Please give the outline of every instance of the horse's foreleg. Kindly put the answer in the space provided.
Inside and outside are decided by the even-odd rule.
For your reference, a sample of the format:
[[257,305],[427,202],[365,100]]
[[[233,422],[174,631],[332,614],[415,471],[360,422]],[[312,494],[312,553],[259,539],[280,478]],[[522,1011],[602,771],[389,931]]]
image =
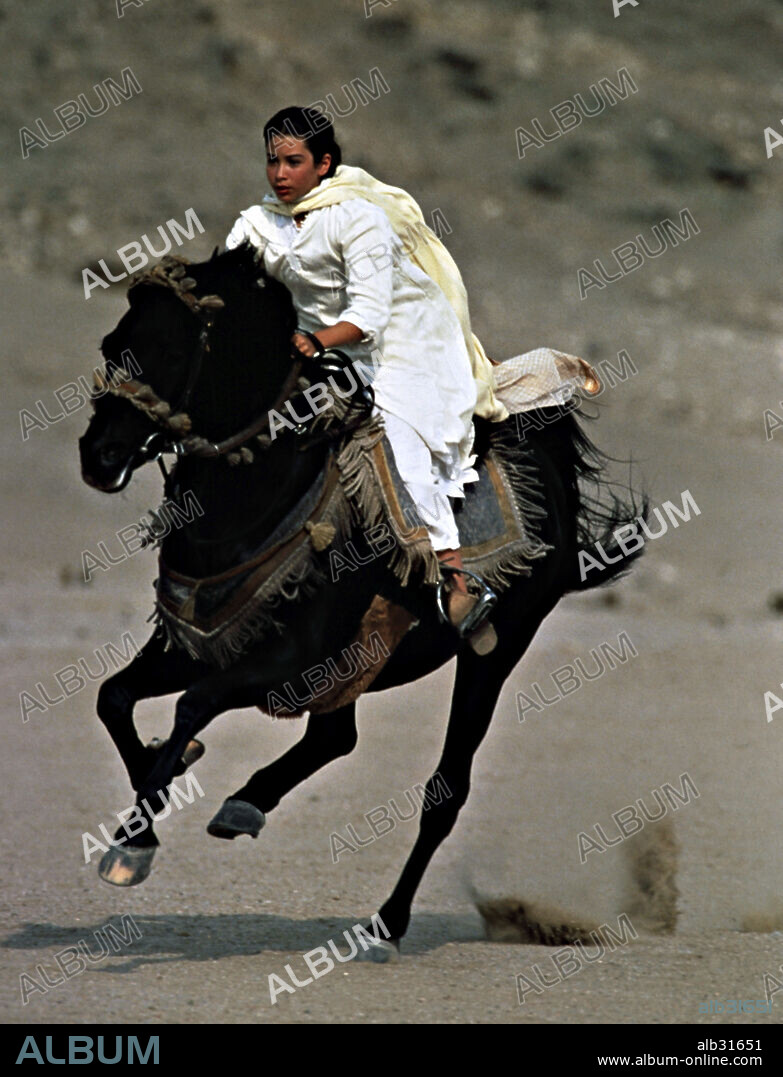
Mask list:
[[[203,666],[177,650],[165,651],[165,640],[161,632],[156,631],[131,663],[101,685],[97,703],[98,714],[113,740],[127,768],[132,787],[138,792],[163,750],[149,747],[141,742],[133,720],[133,711],[136,703],[144,699],[181,691],[203,674]],[[105,881],[118,886],[136,885],[147,877],[158,842],[154,832],[150,810],[139,808],[135,822],[129,820],[119,828],[114,836],[116,844],[106,852],[99,865],[99,874]],[[157,812],[161,806],[161,798],[155,798],[151,812]],[[139,820],[143,817],[144,823],[139,834]],[[181,773],[181,762],[176,771]]]
[[128,771],[132,787],[138,790],[158,755],[157,750],[145,746],[140,739],[133,720],[133,709],[140,700],[182,691],[202,675],[204,667],[179,650],[164,651],[165,640],[160,632],[156,631],[129,665],[102,683],[98,693],[97,704],[98,716],[108,731]]
[[304,736],[278,759],[255,773],[243,787],[229,797],[208,826],[208,832],[214,836],[230,839],[244,833],[255,837],[264,821],[264,814],[272,810],[287,793],[324,766],[339,757],[349,754],[358,742],[355,718],[355,703],[332,712],[310,715]]
[[230,710],[255,706],[269,688],[269,678],[249,660],[244,665],[238,664],[224,670],[209,669],[179,697],[176,704],[173,731],[165,745],[156,753],[157,757],[151,770],[145,777],[138,793],[137,804],[144,800],[154,803],[172,781],[179,761],[189,741],[199,733],[218,715]]
[[[142,777],[138,788],[135,815],[126,821],[115,836],[118,844],[109,849],[101,860],[99,874],[104,881],[123,887],[137,885],[149,875],[155,850],[158,844],[153,825],[155,818],[163,807],[167,816],[171,811],[171,800],[167,803],[164,794],[179,770],[182,756],[189,741],[219,713],[231,709],[252,705],[259,696],[258,674],[251,669],[240,672],[233,670],[204,672],[206,667],[197,666],[187,681],[198,675],[198,680],[190,685],[177,702],[173,734],[163,746],[154,750],[154,762]],[[174,686],[163,691],[175,691]]]

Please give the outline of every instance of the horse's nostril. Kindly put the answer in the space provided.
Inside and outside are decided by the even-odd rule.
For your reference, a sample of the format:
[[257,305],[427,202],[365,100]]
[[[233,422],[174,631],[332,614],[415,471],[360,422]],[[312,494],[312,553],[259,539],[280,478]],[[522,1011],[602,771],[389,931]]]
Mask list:
[[122,462],[127,454],[125,449],[119,444],[115,443],[101,447],[98,452],[98,459],[101,464],[105,466],[112,466]]

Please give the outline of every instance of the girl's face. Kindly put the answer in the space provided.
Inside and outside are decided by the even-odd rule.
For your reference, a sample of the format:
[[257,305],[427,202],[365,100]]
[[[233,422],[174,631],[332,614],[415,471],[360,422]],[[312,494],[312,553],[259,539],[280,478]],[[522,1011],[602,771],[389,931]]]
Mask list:
[[273,135],[268,145],[267,170],[268,180],[277,197],[281,202],[292,203],[297,201],[318,185],[330,167],[331,155],[327,153],[316,166],[312,153],[307,147],[304,141],[291,136]]

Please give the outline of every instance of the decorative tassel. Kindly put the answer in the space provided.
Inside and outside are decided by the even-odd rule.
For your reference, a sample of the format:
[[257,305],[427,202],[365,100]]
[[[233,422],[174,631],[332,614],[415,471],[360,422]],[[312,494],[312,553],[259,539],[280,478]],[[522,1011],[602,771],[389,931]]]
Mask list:
[[336,528],[332,525],[324,522],[314,523],[307,521],[304,526],[310,537],[313,548],[318,552],[320,552],[327,548],[332,542],[336,533]]
[[182,619],[192,622],[195,616],[196,596],[200,583],[196,583],[192,591],[178,612],[178,616]]
[[184,434],[188,433],[191,428],[191,418],[185,413],[177,413],[169,418],[168,423],[169,428],[175,433]]

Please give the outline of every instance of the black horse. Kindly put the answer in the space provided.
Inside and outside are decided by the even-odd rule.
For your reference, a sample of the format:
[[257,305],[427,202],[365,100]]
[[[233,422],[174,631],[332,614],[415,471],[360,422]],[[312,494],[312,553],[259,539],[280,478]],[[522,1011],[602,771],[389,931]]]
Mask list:
[[[390,594],[418,618],[369,690],[378,691],[417,680],[457,656],[458,663],[448,728],[437,772],[452,795],[442,799],[431,778],[426,789],[433,802],[421,816],[417,842],[394,889],[379,911],[392,943],[380,957],[393,956],[408,927],[414,895],[432,855],[451,830],[469,791],[472,759],[489,726],[501,688],[543,621],[564,594],[596,586],[580,579],[577,554],[601,540],[609,560],[621,553],[611,533],[644,511],[644,504],[598,496],[608,490],[602,475],[607,460],[582,433],[574,413],[564,408],[554,421],[528,423],[526,438],[517,437],[513,419],[505,421],[506,443],[537,475],[545,514],[538,526],[540,540],[552,548],[501,594],[491,618],[500,641],[494,651],[480,658],[438,616],[432,586],[399,586],[383,558],[372,557],[350,574],[350,587],[326,581],[305,600],[288,602],[279,612],[286,631],[272,631],[223,670],[169,645],[159,625],[135,660],[100,686],[97,709],[125,764],[141,810],[148,817],[175,776],[185,770],[192,741],[217,715],[235,708],[263,705],[268,695],[352,640],[374,595]],[[243,247],[199,263],[176,268],[170,278],[138,282],[129,292],[130,309],[101,344],[108,369],[121,367],[129,351],[157,398],[183,406],[205,445],[238,447],[290,385],[295,316],[286,288],[265,276],[250,248]],[[169,497],[192,490],[204,512],[162,539],[161,556],[167,565],[190,577],[209,577],[241,564],[315,482],[331,449],[329,441],[313,438],[305,452],[298,433],[285,430],[251,460],[233,468],[216,455],[181,455],[166,484]],[[352,751],[357,741],[354,703],[308,719],[303,738],[230,797],[211,832],[223,837],[257,833],[265,817],[289,791],[329,762]],[[152,412],[108,391],[94,401],[95,413],[80,443],[83,480],[99,491],[121,490],[138,467],[178,441],[170,427],[165,435]],[[111,850],[104,877],[125,886],[147,876],[157,840],[151,824]],[[143,745],[134,726],[133,711],[138,701],[179,691],[172,734],[163,746]],[[601,574],[601,585],[628,568],[633,556],[621,556]],[[487,444],[490,424],[477,420],[477,445]],[[360,548],[364,536],[357,530],[354,540]]]

